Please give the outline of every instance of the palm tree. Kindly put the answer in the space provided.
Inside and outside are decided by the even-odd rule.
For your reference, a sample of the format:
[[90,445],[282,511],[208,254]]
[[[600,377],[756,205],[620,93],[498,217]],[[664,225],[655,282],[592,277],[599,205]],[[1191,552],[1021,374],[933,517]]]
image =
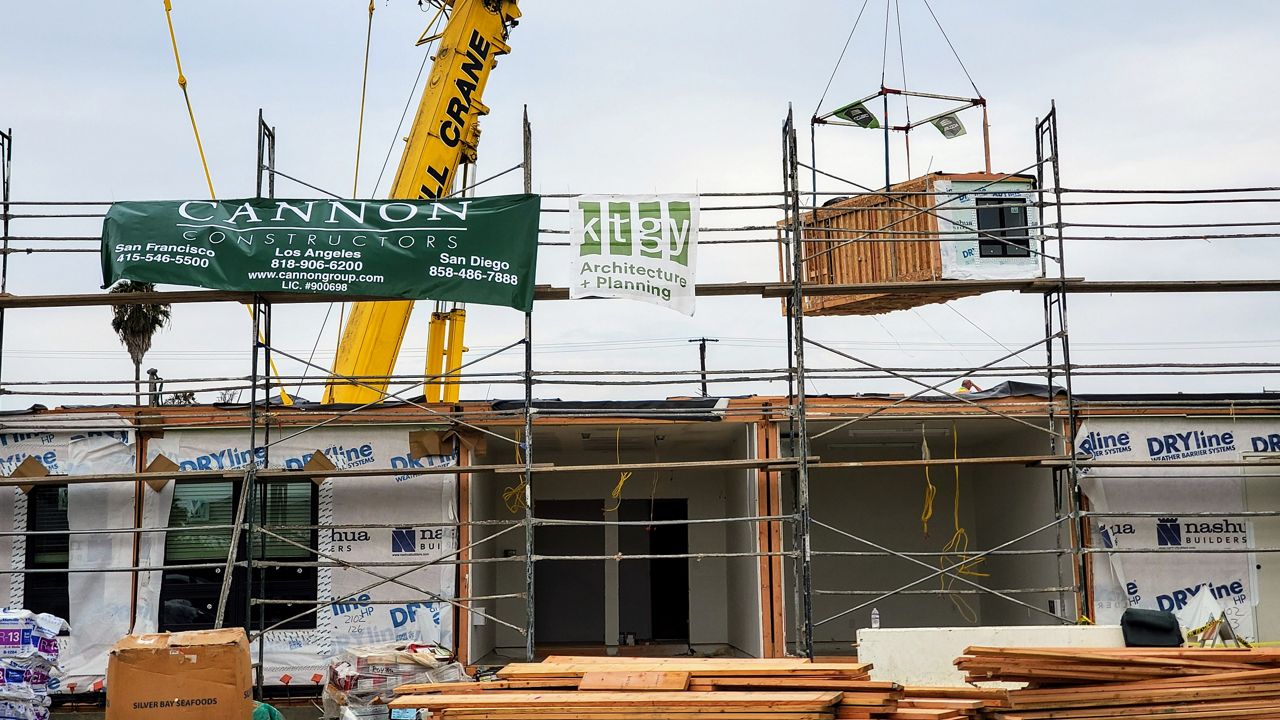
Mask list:
[[[135,405],[141,405],[141,364],[146,353],[150,350],[154,333],[168,325],[172,311],[168,304],[127,304],[113,306],[112,328],[126,348],[135,367]],[[149,293],[155,291],[155,285],[151,283],[124,280],[111,288],[110,293]]]

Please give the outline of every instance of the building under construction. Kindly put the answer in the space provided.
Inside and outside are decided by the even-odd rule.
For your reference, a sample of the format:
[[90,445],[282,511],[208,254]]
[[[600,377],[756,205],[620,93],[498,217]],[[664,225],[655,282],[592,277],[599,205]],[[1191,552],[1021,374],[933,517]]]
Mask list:
[[[1042,153],[1017,174],[933,175],[882,191],[802,188],[792,123],[782,126],[784,189],[702,196],[704,245],[742,237],[744,213],[775,233],[786,279],[767,283],[697,286],[698,298],[731,303],[735,295],[775,298],[789,318],[790,366],[665,372],[533,368],[529,335],[499,351],[525,354],[525,372],[483,373],[482,356],[455,384],[504,383],[525,395],[509,401],[425,402],[420,377],[395,377],[384,401],[366,405],[327,405],[282,398],[283,384],[325,385],[333,376],[279,377],[268,372],[272,360],[291,356],[271,345],[272,309],[328,296],[218,291],[159,292],[130,302],[249,302],[258,334],[243,350],[260,358],[250,378],[167,380],[164,396],[243,388],[247,402],[165,406],[156,387],[141,389],[143,405],[99,405],[8,412],[2,419],[7,494],[0,499],[10,604],[67,616],[71,625],[67,691],[84,691],[103,679],[106,649],[125,632],[239,625],[249,628],[269,686],[322,683],[326,659],[346,643],[402,639],[442,643],[468,664],[493,664],[555,652],[770,656],[851,654],[873,611],[891,627],[1048,625],[1111,620],[1132,601],[1172,610],[1188,597],[1140,587],[1156,565],[1203,578],[1248,637],[1270,637],[1280,619],[1265,588],[1277,507],[1269,485],[1280,428],[1271,394],[1075,394],[1071,379],[1080,374],[1263,372],[1248,362],[1180,367],[1072,364],[1067,303],[1074,293],[1263,292],[1272,281],[1090,281],[1062,271],[1067,249],[1093,226],[1067,223],[1067,205],[1102,207],[1117,200],[1152,205],[1188,195],[1062,187],[1052,112],[1036,127]],[[870,313],[989,292],[1044,306],[1045,337],[973,367],[884,367],[805,336],[806,314]],[[958,245],[982,246],[986,235],[1012,249],[1022,277],[981,277],[983,257],[1010,258],[984,248],[968,278],[947,278]],[[813,378],[908,380],[917,392],[813,397],[796,391]],[[557,385],[603,386],[623,382],[650,388],[647,401],[543,401]],[[124,302],[117,294],[0,298],[5,313]],[[1241,188],[1194,194],[1223,210],[1275,191]],[[563,228],[565,197],[544,197],[542,230],[550,246]],[[31,222],[81,206],[8,204],[6,220]],[[13,273],[24,252],[54,245],[51,235],[4,240]],[[58,386],[5,378],[6,395],[58,395]],[[738,396],[736,383],[787,381],[788,394]],[[665,397],[664,388],[701,379],[709,397]],[[132,398],[132,380],[100,380],[102,398]],[[534,305],[568,302],[565,289],[539,286]],[[1027,217],[983,211],[989,195]]]
[[[534,286],[520,337],[463,361],[459,310],[436,298],[428,372],[396,376],[394,355],[353,352],[328,369],[272,343],[275,310],[303,303],[358,301],[343,347],[382,348],[373,313],[398,313],[401,339],[410,309],[332,288],[312,292],[232,288],[54,295],[8,295],[3,284],[31,254],[107,251],[104,238],[61,235],[40,228],[57,218],[109,217],[111,203],[64,199],[11,201],[12,132],[0,135],[5,163],[0,284],[0,354],[22,338],[3,337],[3,316],[55,308],[244,302],[253,318],[239,334],[253,371],[244,377],[70,380],[10,378],[0,365],[0,392],[12,399],[65,398],[62,406],[5,411],[0,422],[0,558],[10,606],[68,618],[65,693],[100,690],[110,647],[125,634],[240,626],[249,632],[261,685],[318,691],[333,655],[345,647],[392,641],[438,644],[472,667],[555,654],[691,655],[753,657],[855,655],[860,629],[1114,624],[1131,605],[1177,612],[1210,598],[1242,638],[1275,639],[1280,631],[1280,572],[1268,578],[1280,545],[1280,500],[1271,483],[1280,460],[1280,398],[1271,393],[1077,393],[1074,377],[1155,377],[1274,374],[1280,365],[1224,359],[1197,363],[1073,363],[1068,308],[1075,294],[1274,293],[1278,280],[1093,280],[1068,273],[1069,250],[1078,243],[1270,238],[1275,221],[1235,222],[1240,205],[1275,203],[1278,188],[1075,188],[1061,174],[1056,111],[1050,106],[1033,127],[1036,155],[1013,169],[937,172],[869,188],[844,178],[840,165],[800,157],[796,119],[788,112],[775,139],[780,184],[750,192],[707,192],[662,202],[668,215],[697,208],[692,225],[706,251],[752,243],[778,249],[778,280],[696,284],[690,296],[711,304],[763,297],[785,320],[786,365],[664,371],[606,365],[581,370],[534,363],[537,309],[555,303],[596,303],[571,287]],[[965,367],[877,363],[806,332],[806,319],[885,313],[992,293],[1043,312],[1043,336]],[[823,126],[872,127],[868,108],[884,100],[884,134],[931,124],[951,138],[957,111],[985,110],[985,99],[882,89],[872,96],[812,120],[810,139]],[[533,255],[580,251],[583,195],[541,194]],[[458,3],[453,18],[475,11],[488,24],[485,52],[503,53],[515,3]],[[275,198],[277,184],[302,182],[274,164],[275,131],[259,117],[258,197]],[[935,117],[889,126],[890,96],[959,103]],[[453,177],[430,193],[407,159],[392,197],[449,202]],[[642,395],[635,400],[559,400],[561,389],[625,388]],[[814,379],[854,387],[906,382],[910,392],[807,393]],[[522,160],[498,175],[521,171],[529,198],[533,187],[533,132],[526,118]],[[487,179],[463,176],[456,197],[470,199]],[[1164,217],[1165,205],[1195,202],[1196,216]],[[508,400],[471,400],[480,385],[502,388]],[[475,158],[472,137],[450,160],[454,169]],[[413,134],[409,145],[428,155],[439,137]],[[312,390],[323,402],[306,402],[284,388]],[[767,395],[745,390],[768,383],[786,390]],[[518,370],[488,369],[513,357]],[[281,375],[276,362],[308,371]],[[670,395],[700,384],[700,396]]]

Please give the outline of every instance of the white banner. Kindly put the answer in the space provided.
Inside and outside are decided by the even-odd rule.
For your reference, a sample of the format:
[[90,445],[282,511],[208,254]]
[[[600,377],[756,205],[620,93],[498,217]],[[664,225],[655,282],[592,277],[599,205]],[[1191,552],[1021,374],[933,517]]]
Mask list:
[[1081,482],[1094,512],[1161,513],[1145,517],[1093,517],[1090,524],[1092,546],[1101,548],[1154,549],[1153,553],[1093,553],[1095,623],[1116,623],[1126,606],[1173,611],[1185,629],[1201,627],[1209,617],[1225,611],[1238,635],[1254,641],[1258,634],[1254,610],[1258,600],[1254,553],[1241,551],[1254,547],[1252,524],[1247,517],[1229,514],[1246,511],[1245,474],[1240,467],[1169,467],[1162,462],[1240,461],[1247,453],[1268,451],[1268,437],[1277,431],[1277,422],[1264,420],[1178,417],[1136,418],[1090,418],[1083,423],[1077,441],[1078,450],[1101,461],[1147,461],[1151,467],[1085,468]]
[[[457,521],[455,475],[407,475],[324,480],[319,490],[317,519],[320,525],[348,526],[319,531],[317,549],[329,558],[356,563],[386,563],[382,566],[368,566],[369,572],[351,568],[318,568],[316,600],[323,602],[315,616],[315,629],[278,629],[265,635],[265,679],[268,684],[306,684],[322,682],[327,660],[344,647],[394,641],[453,645],[453,613],[450,604],[433,600],[431,595],[451,600],[455,593],[455,564],[439,564],[412,571],[393,582],[382,582],[379,576],[394,577],[410,569],[406,565],[449,556],[456,548],[456,528],[438,525]],[[324,427],[303,433],[271,446],[270,466],[300,469],[317,449],[341,469],[390,469],[452,464],[452,458],[410,458],[408,434],[417,427]],[[245,430],[171,431],[147,444],[148,462],[162,453],[185,470],[243,468],[249,460]],[[292,607],[289,615],[311,606]],[[389,527],[357,527],[371,524]]]
[[696,246],[699,217],[699,200],[697,194],[675,195],[587,195],[576,198],[572,211],[573,220],[571,256],[570,298],[625,298],[664,306],[692,316],[695,308]]

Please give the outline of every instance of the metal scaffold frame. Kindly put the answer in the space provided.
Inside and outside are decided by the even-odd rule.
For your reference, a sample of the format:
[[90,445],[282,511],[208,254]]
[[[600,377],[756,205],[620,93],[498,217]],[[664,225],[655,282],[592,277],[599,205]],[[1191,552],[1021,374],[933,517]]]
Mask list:
[[[1090,557],[1101,552],[1142,552],[1089,546],[1089,518],[1127,515],[1085,510],[1079,480],[1082,468],[1116,466],[1072,453],[1081,414],[1073,388],[1073,375],[1270,374],[1280,372],[1280,363],[1074,364],[1070,352],[1067,300],[1071,293],[1268,292],[1280,291],[1280,279],[1227,281],[1088,281],[1067,275],[1064,247],[1071,241],[1158,241],[1184,238],[1178,234],[1126,236],[1068,234],[1069,229],[1143,228],[1148,226],[1068,223],[1062,207],[1127,203],[1131,200],[1068,202],[1063,197],[1112,191],[1064,189],[1060,180],[1056,108],[1035,124],[1037,160],[1019,172],[1033,171],[1040,218],[1033,227],[1045,277],[1025,280],[812,284],[804,265],[832,249],[831,240],[810,237],[820,198],[846,195],[881,196],[917,215],[933,217],[952,197],[918,203],[912,195],[953,195],[870,189],[818,166],[816,148],[808,165],[800,161],[794,116],[789,112],[782,126],[782,191],[700,194],[714,202],[701,210],[735,213],[732,224],[703,226],[707,245],[775,244],[784,258],[781,281],[698,285],[699,296],[775,298],[786,308],[786,367],[658,372],[643,370],[546,370],[534,368],[533,312],[523,314],[523,336],[439,376],[344,377],[272,343],[273,310],[280,304],[351,301],[333,296],[209,291],[33,296],[5,295],[10,253],[97,252],[95,237],[10,235],[10,220],[100,217],[87,209],[107,203],[10,202],[11,133],[0,133],[3,180],[3,249],[0,253],[0,359],[6,309],[143,303],[245,302],[251,310],[251,371],[245,376],[168,379],[165,384],[192,392],[249,390],[245,409],[158,420],[131,413],[123,419],[135,433],[173,428],[244,427],[254,463],[227,471],[144,472],[119,475],[0,478],[2,487],[174,479],[241,483],[232,524],[191,528],[113,528],[74,531],[133,534],[230,530],[231,540],[225,562],[127,566],[86,570],[0,569],[0,574],[149,571],[217,567],[223,570],[216,625],[223,625],[232,596],[232,571],[242,569],[247,580],[245,623],[255,644],[261,693],[266,634],[292,621],[385,585],[454,608],[460,633],[471,614],[520,634],[526,659],[536,657],[535,582],[539,561],[623,561],[662,558],[757,558],[781,598],[790,582],[790,619],[782,601],[772,622],[783,635],[774,647],[813,658],[815,628],[898,595],[987,595],[1066,623],[1088,612]],[[810,488],[812,471],[841,470],[851,474],[889,468],[1002,465],[1041,467],[1052,475],[1053,518],[1014,538],[965,553],[905,551],[815,517]],[[621,462],[605,465],[554,465],[536,454],[535,431],[560,419],[608,421],[609,412],[586,410],[540,416],[534,386],[697,386],[731,387],[746,383],[787,383],[784,403],[735,411],[777,442],[749,457],[701,461]],[[355,563],[296,539],[290,532],[334,529],[336,524],[272,524],[263,501],[267,485],[303,479],[333,480],[401,475],[518,476],[519,514],[510,520],[464,520],[434,524],[456,532],[453,549],[433,557],[393,563]],[[877,292],[945,295],[959,290],[977,293],[1004,290],[1042,296],[1044,337],[977,365],[938,367],[878,363],[805,333],[805,297]],[[547,474],[685,468],[755,471],[766,491],[781,496],[785,473],[791,500],[756,504],[769,509],[749,515],[679,520],[568,520],[537,517],[534,482]],[[910,416],[915,400],[946,397],[953,417],[992,417],[1045,435],[1049,445],[1043,455],[878,461],[825,461],[813,453],[813,442],[869,419]],[[500,443],[515,455],[512,463],[477,465],[460,450],[457,465],[389,470],[273,468],[270,448],[314,429],[338,425],[435,422]],[[753,552],[692,552],[681,554],[538,555],[534,531],[548,525],[683,525],[747,523],[760,532]],[[405,578],[422,569],[445,565],[460,568],[499,563],[518,565],[524,571],[520,591],[446,597]],[[919,578],[893,588],[844,590],[822,588],[813,560],[823,558],[891,558],[919,569]],[[272,598],[266,571],[282,567],[345,568],[368,576],[369,583],[354,593],[311,601]],[[287,425],[275,396],[286,384],[320,388],[333,379],[367,387],[386,382],[378,400],[353,408],[320,408]],[[411,395],[426,380],[520,386],[524,402],[519,410],[429,405]],[[996,556],[1042,556],[1058,564],[1059,580],[1053,587],[994,587],[962,572],[976,560]],[[161,390],[131,391],[131,379],[4,381],[0,375],[0,394],[158,400]],[[946,388],[969,377],[1014,376],[1043,378],[1048,389],[1046,400],[987,404]],[[814,379],[904,381],[919,389],[873,403],[855,398],[816,401],[805,390]],[[274,197],[276,175],[321,193],[333,194],[276,168],[276,132],[259,113],[256,189]],[[914,242],[920,233],[897,227],[897,220],[870,232],[857,231],[833,244]],[[532,130],[525,113],[522,162],[459,192],[520,169],[525,193],[532,193]],[[522,535],[522,553],[503,557],[474,557],[474,549],[507,535]],[[460,372],[520,347],[523,368],[514,372]],[[1242,193],[1221,202],[1275,201],[1279,188],[1227,188],[1217,193]],[[1072,600],[1076,617],[1048,611],[1021,598],[1030,594]],[[307,553],[307,560],[268,560],[254,549],[280,542]],[[815,617],[814,598],[853,595],[853,605],[827,617]],[[523,617],[505,617],[480,605],[495,600],[522,600]],[[567,246],[563,228],[540,228],[540,246]],[[541,303],[568,298],[568,288],[538,287],[534,298]],[[267,607],[284,604],[304,608],[287,619],[268,622]],[[815,367],[806,350],[832,354],[848,366]],[[1019,549],[1016,544],[1053,531],[1053,548]],[[1275,238],[1257,222],[1255,231],[1194,237]],[[300,376],[272,373],[276,358],[303,366]],[[813,535],[853,542],[856,549],[820,548]],[[777,213],[772,222],[737,222],[739,212]],[[1280,409],[1280,399],[1231,404],[1269,412]],[[1044,365],[1010,363],[1036,350],[1044,352]],[[819,177],[857,190],[818,191]],[[919,585],[940,578],[963,588],[921,589]],[[13,530],[2,538],[72,532]],[[1114,405],[1118,408],[1158,408],[1161,401]],[[1280,510],[1231,514],[1280,517]],[[44,212],[44,205],[76,208],[69,212]],[[812,188],[800,187],[804,169],[812,176]],[[1169,401],[1169,407],[1186,408],[1196,401]],[[13,213],[11,206],[34,206],[36,211]],[[546,207],[544,218],[569,211]],[[392,523],[340,527],[391,528]],[[1280,552],[1280,548],[1250,548],[1249,552]],[[1153,226],[1188,231],[1193,225]],[[476,528],[495,531],[476,540]],[[1205,410],[1225,407],[1205,400]]]

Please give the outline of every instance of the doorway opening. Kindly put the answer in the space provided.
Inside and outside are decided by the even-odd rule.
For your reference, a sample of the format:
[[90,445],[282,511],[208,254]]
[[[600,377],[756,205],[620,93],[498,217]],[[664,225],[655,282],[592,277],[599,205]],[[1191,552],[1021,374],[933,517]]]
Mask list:
[[[539,560],[535,574],[535,637],[539,644],[567,644],[600,645],[606,634],[605,560]],[[535,528],[535,547],[538,554],[544,556],[604,556],[606,527],[599,525],[540,525]],[[602,520],[601,501],[594,499],[582,500],[537,500],[535,507],[539,518],[567,520]]]
[[[647,643],[689,643],[689,560],[683,557],[671,558],[624,560],[620,563],[618,584],[619,646]],[[686,555],[689,551],[688,525],[653,524],[649,525],[621,525],[618,532],[619,551],[624,555]],[[623,500],[618,511],[620,521],[663,521],[688,519],[688,499],[654,499]]]

